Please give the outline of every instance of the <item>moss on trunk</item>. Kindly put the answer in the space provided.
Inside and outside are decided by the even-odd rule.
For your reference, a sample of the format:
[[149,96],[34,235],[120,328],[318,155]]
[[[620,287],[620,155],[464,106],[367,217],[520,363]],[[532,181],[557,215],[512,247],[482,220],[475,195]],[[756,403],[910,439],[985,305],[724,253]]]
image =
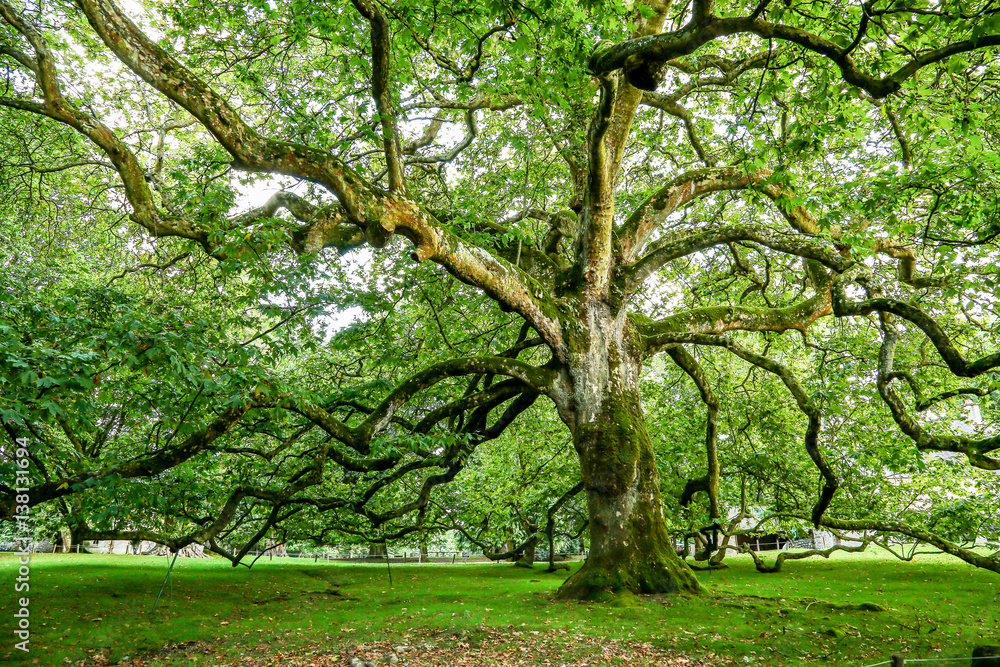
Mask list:
[[583,480],[588,497],[591,537],[591,553],[585,565],[565,582],[559,591],[559,597],[596,600],[607,599],[621,593],[694,593],[702,590],[694,574],[678,557],[662,517],[658,475],[653,451],[637,391],[612,391],[605,395],[597,420],[577,428],[575,444],[581,459]]

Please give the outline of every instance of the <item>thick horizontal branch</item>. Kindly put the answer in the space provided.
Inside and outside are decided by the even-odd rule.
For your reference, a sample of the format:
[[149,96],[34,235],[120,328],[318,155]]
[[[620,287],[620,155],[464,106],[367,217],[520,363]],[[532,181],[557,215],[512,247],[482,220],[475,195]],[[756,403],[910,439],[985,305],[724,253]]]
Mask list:
[[706,44],[724,37],[740,34],[753,34],[765,39],[774,39],[795,44],[829,59],[838,67],[844,81],[869,93],[873,98],[880,99],[898,91],[907,80],[923,67],[946,59],[954,55],[1000,44],[1000,34],[989,34],[955,42],[933,49],[911,55],[906,64],[887,74],[872,74],[862,70],[850,54],[852,46],[844,47],[830,40],[798,27],[771,22],[755,16],[723,18],[708,15],[695,19],[678,31],[628,40],[595,54],[589,65],[591,71],[599,76],[622,68],[631,79],[642,79],[633,73],[647,70],[651,67],[693,53]]
[[717,335],[736,330],[757,331],[784,331],[791,330],[806,331],[810,325],[818,319],[831,313],[830,292],[828,288],[820,293],[795,305],[782,308],[763,308],[728,306],[705,307],[682,312],[655,322],[636,314],[629,315],[646,348],[648,354],[653,354],[678,343],[695,342],[691,335],[698,334],[708,334]]
[[875,539],[866,537],[860,540],[860,544],[856,546],[836,545],[826,549],[815,549],[794,552],[784,551],[780,552],[772,565],[767,565],[757,552],[745,546],[738,549],[741,553],[748,553],[754,562],[756,571],[763,573],[776,573],[781,571],[783,565],[786,560],[800,560],[815,557],[820,557],[828,559],[836,552],[855,553],[864,552]]
[[25,168],[36,174],[42,174],[53,173],[83,166],[98,166],[113,169],[115,168],[113,164],[109,162],[101,160],[77,160],[57,165],[42,167],[32,164],[22,164],[12,165],[15,167]]
[[[126,479],[153,477],[186,461],[210,447],[214,441],[229,431],[246,413],[252,406],[249,402],[241,406],[227,409],[205,428],[191,435],[182,442],[118,465],[107,468],[99,472],[84,472],[67,478],[55,479],[29,488],[30,506],[78,493],[81,487],[93,486],[104,480],[117,478]],[[0,502],[0,516],[8,517],[13,514],[14,502],[13,495],[2,494]]]
[[734,224],[725,226],[706,226],[669,235],[653,244],[648,254],[622,272],[625,287],[629,292],[669,262],[715,246],[742,241],[750,241],[783,253],[814,260],[839,273],[846,271],[853,263],[827,244],[818,239],[794,232],[776,230],[765,225],[756,224]]
[[340,206],[328,206],[318,207],[291,192],[282,190],[274,194],[261,206],[229,219],[226,225],[227,229],[244,228],[255,222],[272,217],[281,209],[287,209],[296,220],[304,223],[291,232],[291,245],[295,251],[313,254],[324,248],[334,248],[341,253],[364,245],[366,241],[364,234],[357,226],[348,223],[345,211]]
[[989,354],[973,361],[967,361],[955,346],[943,328],[931,317],[917,306],[890,298],[878,297],[859,302],[850,302],[841,284],[835,284],[833,291],[833,312],[837,317],[864,316],[876,312],[893,314],[914,324],[928,337],[951,372],[958,377],[974,377],[1000,366],[1000,353]]
[[403,106],[403,110],[416,109],[428,109],[491,110],[506,110],[520,106],[524,104],[523,99],[513,95],[491,96],[478,96],[469,101],[451,100],[445,98],[437,97],[433,101],[415,102]]
[[[623,260],[627,263],[636,262],[650,236],[666,221],[667,217],[695,199],[705,195],[719,192],[755,189],[774,201],[780,212],[794,229],[805,235],[816,235],[819,231],[818,226],[810,213],[801,206],[789,206],[786,201],[787,194],[781,186],[770,181],[774,174],[772,170],[758,170],[751,172],[735,167],[722,167],[696,170],[683,174],[664,186],[633,211],[617,231]],[[843,266],[844,259],[834,259],[829,251],[823,251],[821,261],[831,265]],[[647,251],[647,256],[655,256],[657,248],[673,243],[673,237],[668,237],[655,244]],[[778,234],[771,232],[771,236],[777,244]],[[746,230],[757,229],[747,225]],[[651,262],[655,266],[655,258]]]

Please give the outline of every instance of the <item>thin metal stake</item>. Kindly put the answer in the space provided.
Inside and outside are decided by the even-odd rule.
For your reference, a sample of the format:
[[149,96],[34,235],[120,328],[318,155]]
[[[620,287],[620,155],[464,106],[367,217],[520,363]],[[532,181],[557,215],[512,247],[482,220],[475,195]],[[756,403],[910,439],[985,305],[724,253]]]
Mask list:
[[175,555],[168,569],[166,576],[152,608],[151,614],[155,613],[159,600],[167,583],[173,567],[179,554],[179,550],[175,551]]

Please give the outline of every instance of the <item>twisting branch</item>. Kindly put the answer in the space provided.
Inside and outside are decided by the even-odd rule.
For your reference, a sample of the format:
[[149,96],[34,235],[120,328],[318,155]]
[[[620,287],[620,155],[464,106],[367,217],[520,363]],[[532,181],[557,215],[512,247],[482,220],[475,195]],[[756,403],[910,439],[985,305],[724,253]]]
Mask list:
[[871,13],[874,0],[869,0],[861,4],[861,11],[862,15],[856,35],[852,41],[844,50],[844,56],[847,57],[859,46],[867,31],[870,20],[872,17]]
[[829,559],[831,555],[839,551],[850,553],[860,553],[865,551],[871,543],[876,542],[876,537],[866,537],[860,540],[860,545],[854,546],[836,545],[826,549],[815,549],[799,552],[782,551],[778,554],[773,565],[767,565],[757,552],[745,546],[737,549],[740,553],[748,553],[754,562],[755,568],[760,573],[776,573],[781,571],[783,565],[786,560],[798,560],[816,557]]
[[1000,558],[981,555],[970,549],[966,549],[929,531],[898,521],[864,520],[846,520],[824,517],[819,525],[833,529],[851,531],[868,531],[891,532],[905,535],[919,541],[924,542],[977,567],[1000,573]]
[[371,187],[342,161],[324,150],[264,138],[251,128],[235,110],[208,85],[147,36],[110,0],[77,0],[77,5],[100,38],[125,65],[152,86],[193,115],[235,159],[238,165],[250,170],[285,174],[309,179],[322,184],[335,194],[344,206],[351,221],[363,225],[367,222],[360,206],[363,199],[371,199]]
[[677,102],[672,100],[665,96],[646,91],[642,97],[642,102],[647,105],[658,109],[682,121],[692,147],[700,159],[709,167],[715,166],[715,159],[706,152],[695,130],[692,115],[689,110]]
[[[499,357],[472,357],[455,359],[436,364],[411,376],[391,391],[387,397],[371,410],[359,425],[352,427],[335,418],[321,406],[295,401],[281,401],[282,406],[305,416],[336,439],[363,455],[369,454],[371,440],[389,425],[398,411],[417,394],[448,378],[465,376],[490,374],[508,376],[531,388],[532,392],[551,393],[555,374],[547,369],[533,366],[515,359]],[[439,414],[432,413],[434,420],[428,427],[447,417],[448,410],[465,408],[454,406],[444,406]],[[477,398],[465,397],[471,406]]]
[[950,370],[956,376],[969,378],[978,376],[1000,365],[1000,353],[990,354],[973,361],[967,361],[941,326],[925,312],[915,305],[889,298],[877,297],[858,302],[850,301],[845,292],[843,284],[838,282],[834,284],[832,305],[834,314],[838,317],[863,316],[876,312],[893,314],[914,324],[926,335]]
[[901,376],[893,372],[894,356],[899,337],[895,319],[891,314],[882,313],[880,318],[883,337],[879,358],[877,386],[880,394],[890,409],[894,419],[904,433],[912,439],[920,451],[947,451],[965,454],[972,466],[987,470],[1000,470],[1000,459],[985,455],[1000,449],[1000,435],[982,439],[974,439],[966,436],[934,435],[930,433],[913,417],[909,415],[902,400],[892,386],[893,380]]
[[477,36],[476,52],[464,68],[437,49],[405,20],[404,16],[388,3],[380,0],[379,4],[395,18],[405,25],[412,38],[435,62],[439,67],[454,74],[458,82],[471,83],[481,66],[485,43],[494,35],[507,31],[516,25],[513,20],[509,20],[499,25],[493,27],[481,36]]
[[975,396],[984,397],[1000,389],[1000,385],[995,383],[987,387],[970,386],[947,391],[930,397],[925,396],[919,384],[911,373],[903,371],[892,371],[888,376],[889,380],[901,379],[906,381],[914,395],[915,401],[914,408],[919,412],[926,411],[939,402],[959,396]]
[[[987,34],[951,43],[919,53],[911,53],[908,62],[891,73],[883,74],[871,74],[862,70],[853,59],[849,48],[798,27],[767,21],[757,16],[719,18],[699,10],[697,5],[706,3],[696,3],[692,21],[677,31],[635,38],[596,53],[589,63],[590,71],[599,76],[624,68],[627,73],[641,64],[645,70],[692,53],[706,44],[726,36],[741,34],[753,34],[765,39],[774,39],[792,43],[827,58],[837,66],[844,81],[864,90],[877,100],[898,91],[906,81],[922,68],[944,60],[954,55],[994,46],[1000,44],[1000,34]],[[645,90],[655,90],[656,81],[633,77],[633,85],[643,85]]]
[[839,480],[819,447],[819,437],[822,427],[822,414],[818,406],[807,393],[791,370],[782,364],[765,356],[754,353],[733,340],[720,336],[696,334],[675,334],[662,337],[660,343],[672,338],[675,343],[689,343],[722,347],[744,360],[777,376],[791,393],[798,407],[809,418],[804,441],[807,452],[822,475],[824,482],[820,497],[814,507],[811,516],[812,522],[817,526],[839,487]]
[[456,146],[446,153],[441,154],[434,156],[416,156],[407,158],[406,164],[445,164],[451,162],[475,140],[479,131],[476,122],[474,109],[467,109],[464,114],[464,121],[467,129],[464,137]]
[[110,286],[114,281],[122,278],[131,273],[139,272],[144,269],[151,269],[164,270],[171,267],[190,256],[191,252],[185,252],[165,262],[159,264],[153,263],[141,263],[134,267],[127,268],[120,273],[110,278],[105,286]]
[[549,560],[548,572],[552,572],[556,571],[554,542],[555,538],[555,516],[564,504],[580,493],[584,488],[585,484],[581,481],[564,493],[546,512],[546,522],[545,533],[547,537],[548,544]]
[[464,72],[458,77],[458,81],[466,83],[470,83],[473,79],[481,66],[484,47],[485,43],[494,35],[510,30],[515,24],[512,20],[496,26],[495,26],[478,38],[476,52],[470,61]]
[[667,349],[667,353],[674,361],[695,383],[707,408],[705,443],[706,447],[707,467],[706,475],[696,480],[691,480],[686,484],[681,497],[681,505],[687,505],[696,491],[705,491],[709,497],[710,519],[713,524],[721,519],[718,494],[719,490],[720,468],[717,443],[717,418],[719,403],[711,386],[710,380],[697,360],[682,345]]
[[423,148],[434,142],[443,126],[445,120],[443,115],[437,115],[431,121],[420,136],[412,142],[408,142],[404,145],[402,150],[404,155],[414,155],[418,149]]
[[[233,522],[239,505],[247,496],[251,496],[256,492],[252,489],[241,487],[234,490],[214,518],[200,528],[178,537],[171,537],[165,534],[141,529],[131,531],[123,530],[101,531],[91,529],[82,517],[75,517],[77,522],[76,534],[80,540],[148,540],[167,546],[173,551],[177,551],[191,544],[198,543],[213,542],[222,531]],[[267,522],[267,527],[289,518],[300,510],[296,508],[282,516],[276,514],[273,521]],[[279,513],[282,505],[278,504],[274,508],[275,514]],[[254,543],[250,542],[248,548]]]
[[[643,102],[659,100],[678,102],[692,93],[708,87],[721,87],[728,86],[749,70],[766,68],[782,51],[773,49],[758,52],[737,60],[728,59],[714,54],[700,54],[694,58],[672,60],[667,63],[671,68],[683,72],[692,78],[671,92],[665,93],[647,91],[643,92]],[[720,71],[720,76],[703,76],[710,68]]]
[[767,7],[770,3],[770,0],[760,0],[755,8],[749,17],[751,20],[755,20],[763,14]]

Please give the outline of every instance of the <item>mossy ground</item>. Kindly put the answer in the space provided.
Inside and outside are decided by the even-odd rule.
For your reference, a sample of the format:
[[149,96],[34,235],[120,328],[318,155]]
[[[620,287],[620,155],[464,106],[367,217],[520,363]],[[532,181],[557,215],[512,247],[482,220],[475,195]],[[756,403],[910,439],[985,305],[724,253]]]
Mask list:
[[[554,600],[554,593],[568,573],[546,574],[541,564],[532,571],[504,564],[451,566],[393,566],[393,587],[389,586],[385,566],[332,564],[293,559],[260,562],[250,571],[216,560],[179,560],[155,617],[149,612],[168,565],[166,558],[74,555],[36,555],[31,559],[31,652],[27,657],[13,651],[13,622],[15,558],[0,555],[0,579],[8,590],[0,596],[0,624],[4,624],[0,664],[66,665],[99,654],[113,661],[164,653],[146,664],[165,665],[200,664],[193,656],[162,651],[164,646],[192,641],[207,642],[219,650],[203,663],[238,664],[240,657],[318,645],[333,651],[347,644],[381,641],[400,642],[427,629],[474,633],[497,629],[514,633],[545,632],[564,645],[567,664],[585,646],[612,638],[668,647],[698,658],[714,654],[718,664],[799,665],[864,665],[887,659],[893,651],[920,658],[969,657],[975,644],[1000,642],[1000,577],[946,557],[930,557],[904,564],[881,554],[835,555],[832,559],[792,562],[779,574],[759,575],[747,557],[728,557],[729,569],[698,574],[708,593],[702,596],[646,596],[606,605]],[[860,610],[864,602],[886,607],[884,613]]]

